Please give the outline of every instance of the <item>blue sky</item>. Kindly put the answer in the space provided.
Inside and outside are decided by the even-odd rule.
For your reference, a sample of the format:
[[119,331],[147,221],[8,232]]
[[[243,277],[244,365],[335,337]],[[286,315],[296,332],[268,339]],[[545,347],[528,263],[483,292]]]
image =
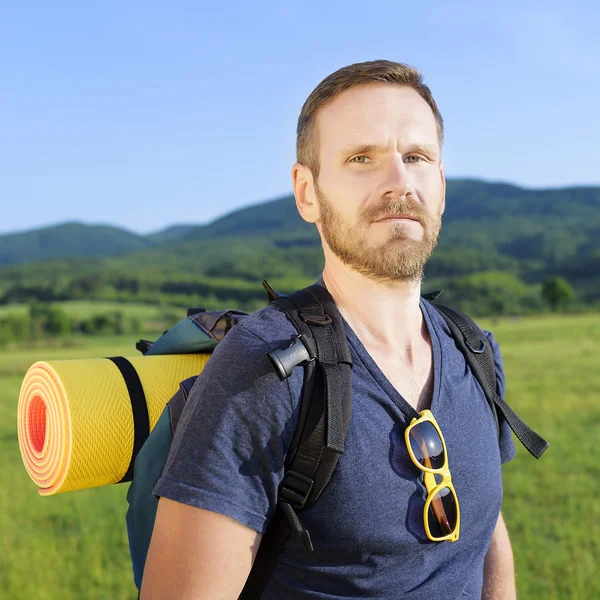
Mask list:
[[344,64],[381,58],[410,63],[421,70],[438,103],[446,123],[445,163],[447,177],[470,177],[511,182],[528,187],[599,185],[600,95],[600,8],[593,1],[487,2],[448,1],[412,2],[390,1],[214,2],[60,2],[3,3],[0,23],[0,234],[74,220],[118,225],[144,234],[174,223],[204,223],[239,207],[290,193],[297,116],[304,100],[321,79]]

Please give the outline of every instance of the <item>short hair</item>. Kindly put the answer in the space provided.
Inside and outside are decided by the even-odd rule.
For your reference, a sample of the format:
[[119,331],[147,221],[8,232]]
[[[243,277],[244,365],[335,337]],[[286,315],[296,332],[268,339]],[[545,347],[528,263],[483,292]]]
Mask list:
[[342,92],[358,85],[373,83],[385,83],[401,85],[411,87],[428,103],[436,120],[440,147],[443,141],[443,119],[429,88],[423,82],[422,74],[416,69],[406,64],[383,60],[378,60],[352,64],[342,68],[329,75],[313,90],[302,107],[297,126],[297,138],[296,149],[298,162],[308,167],[316,178],[319,172],[319,160],[318,156],[319,142],[316,120],[317,112]]

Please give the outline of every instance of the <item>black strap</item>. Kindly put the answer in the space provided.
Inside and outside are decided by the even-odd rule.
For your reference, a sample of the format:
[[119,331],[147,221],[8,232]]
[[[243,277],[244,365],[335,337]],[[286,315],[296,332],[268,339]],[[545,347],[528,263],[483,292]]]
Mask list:
[[284,476],[280,485],[276,512],[262,540],[252,569],[239,600],[259,600],[278,559],[291,533],[295,533],[309,552],[313,550],[310,534],[302,524],[296,512],[314,504],[331,478],[343,449],[351,412],[351,376],[352,358],[347,344],[343,320],[329,293],[322,286],[314,285],[288,296],[271,298],[272,302],[285,311],[301,335],[312,360],[304,368],[303,393],[298,426],[287,458]]
[[463,353],[474,375],[481,386],[491,407],[498,426],[498,419],[497,410],[501,413],[519,440],[534,457],[539,459],[550,444],[524,423],[503,399],[498,396],[496,383],[495,368],[492,351],[486,337],[474,321],[462,314],[448,307],[440,305],[434,305],[446,321],[459,348]]
[[352,367],[352,358],[346,339],[345,329],[341,315],[327,290],[320,285],[314,285],[296,293],[292,299],[298,309],[300,319],[309,326],[316,345],[318,364],[322,370],[325,389],[327,422],[326,427],[326,448],[342,454],[344,447],[344,442],[349,421],[345,425],[344,404],[345,398],[342,397],[342,393],[351,395],[345,384],[350,382],[344,375],[348,375],[350,371],[346,367]]
[[131,481],[133,477],[134,465],[135,459],[144,442],[148,438],[150,431],[149,417],[145,395],[140,379],[133,365],[125,357],[106,357],[116,365],[123,377],[127,388],[132,409],[134,428],[134,440],[131,459],[127,470],[124,476],[118,483]]
[[461,313],[443,305],[434,305],[444,318],[450,329],[454,340],[465,357],[473,373],[483,390],[495,421],[497,436],[501,436],[496,406],[494,402],[497,388],[496,372],[493,351],[485,336],[473,321]]

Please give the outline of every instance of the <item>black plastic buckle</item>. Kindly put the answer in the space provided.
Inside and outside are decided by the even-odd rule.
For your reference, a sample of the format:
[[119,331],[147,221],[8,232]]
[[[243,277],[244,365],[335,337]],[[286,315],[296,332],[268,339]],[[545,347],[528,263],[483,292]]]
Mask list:
[[145,354],[149,351],[153,344],[153,342],[148,340],[142,339],[136,343],[136,350],[137,350],[143,354]]
[[473,353],[478,354],[482,354],[486,349],[486,342],[485,340],[480,338],[481,345],[479,349],[474,348],[471,344],[467,339],[465,339],[465,343],[467,346]]
[[279,499],[288,503],[296,510],[304,508],[310,496],[314,486],[314,480],[311,479],[295,471],[291,470],[285,474],[279,488]]
[[299,315],[302,321],[309,325],[320,326],[326,326],[332,324],[332,319],[327,314],[321,315],[314,315],[314,316],[303,314],[305,313],[300,312]]

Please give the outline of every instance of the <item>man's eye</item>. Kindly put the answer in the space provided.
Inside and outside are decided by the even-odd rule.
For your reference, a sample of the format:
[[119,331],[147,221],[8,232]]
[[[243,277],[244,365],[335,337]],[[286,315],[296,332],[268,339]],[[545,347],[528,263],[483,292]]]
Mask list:
[[[406,158],[407,161],[412,162],[420,162],[423,160],[422,157],[421,157],[417,155],[411,155]],[[410,159],[418,159],[416,160],[408,160]]]
[[365,163],[369,160],[368,157],[367,157],[363,155],[358,155],[360,156],[356,156],[351,159],[351,162],[358,163]]

